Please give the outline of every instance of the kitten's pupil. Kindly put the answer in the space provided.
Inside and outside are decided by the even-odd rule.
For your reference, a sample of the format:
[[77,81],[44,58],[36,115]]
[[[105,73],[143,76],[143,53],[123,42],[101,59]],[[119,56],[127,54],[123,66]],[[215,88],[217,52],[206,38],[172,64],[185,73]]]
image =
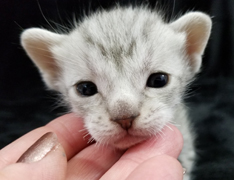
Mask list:
[[83,96],[91,96],[97,93],[97,89],[96,85],[92,82],[81,82],[80,84],[79,82],[76,86],[76,89],[79,94]]
[[156,88],[160,88],[165,86],[168,82],[168,75],[164,73],[154,73],[150,75],[147,81],[147,84],[145,84],[149,87]]

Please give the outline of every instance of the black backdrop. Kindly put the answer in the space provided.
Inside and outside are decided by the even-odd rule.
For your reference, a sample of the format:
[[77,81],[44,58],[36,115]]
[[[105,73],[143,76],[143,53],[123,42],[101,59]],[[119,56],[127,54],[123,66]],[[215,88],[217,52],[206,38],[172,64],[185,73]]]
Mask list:
[[[212,31],[212,35],[204,56],[203,69],[197,80],[193,84],[190,90],[191,96],[185,100],[189,107],[191,119],[197,134],[196,145],[198,157],[193,174],[195,179],[200,180],[212,180],[216,179],[225,180],[234,180],[234,70],[234,0],[159,0],[148,0],[150,6],[155,6],[155,4],[165,10],[168,18],[184,13],[190,10],[197,10],[205,12],[212,16],[214,25]],[[43,16],[50,20],[51,24],[56,28],[56,24],[51,22],[54,21],[61,24],[68,24],[68,20],[72,20],[74,14],[81,18],[84,12],[91,11],[101,6],[107,8],[113,5],[116,1],[110,0],[95,0],[91,1],[83,0],[1,0],[0,3],[0,114],[0,148],[1,148],[23,134],[33,129],[46,123],[65,111],[61,108],[54,108],[56,105],[56,97],[53,93],[46,91],[37,70],[25,54],[19,44],[19,36],[23,29],[42,26],[51,29]],[[123,4],[127,4],[127,0],[118,1]]]

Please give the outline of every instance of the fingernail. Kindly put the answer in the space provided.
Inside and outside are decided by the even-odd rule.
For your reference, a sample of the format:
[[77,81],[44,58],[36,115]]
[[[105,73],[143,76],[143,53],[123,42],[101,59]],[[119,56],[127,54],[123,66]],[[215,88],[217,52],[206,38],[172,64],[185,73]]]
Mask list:
[[30,147],[28,149],[18,160],[17,162],[26,163],[31,163],[39,161],[45,157],[49,152],[56,148],[59,144],[56,134],[52,132],[49,132],[45,134],[39,139]]

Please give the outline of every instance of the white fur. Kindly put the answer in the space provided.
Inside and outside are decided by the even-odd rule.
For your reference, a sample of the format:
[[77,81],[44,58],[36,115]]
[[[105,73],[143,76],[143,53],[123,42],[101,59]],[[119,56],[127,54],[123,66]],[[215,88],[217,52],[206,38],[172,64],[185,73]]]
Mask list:
[[[182,162],[187,169],[187,179],[193,163],[190,159],[194,158],[192,139],[188,125],[186,111],[183,105],[183,96],[186,88],[200,68],[201,64],[201,58],[209,37],[211,26],[210,17],[200,12],[193,12],[186,14],[172,23],[165,23],[157,12],[153,12],[145,8],[123,8],[119,7],[108,11],[98,12],[88,17],[68,34],[59,34],[36,28],[26,30],[22,35],[22,44],[28,54],[38,67],[46,84],[51,88],[61,92],[73,111],[84,119],[85,126],[96,141],[105,144],[109,144],[119,148],[127,148],[161,132],[167,123],[177,123],[184,136],[185,143],[181,158]],[[146,82],[151,73],[164,72],[169,74],[169,82],[164,88],[152,88],[146,87]],[[89,97],[82,97],[76,92],[75,84],[82,81],[91,81],[97,85],[98,93]],[[133,122],[132,127],[127,131],[121,128],[119,124],[110,120],[127,115],[141,114]]]

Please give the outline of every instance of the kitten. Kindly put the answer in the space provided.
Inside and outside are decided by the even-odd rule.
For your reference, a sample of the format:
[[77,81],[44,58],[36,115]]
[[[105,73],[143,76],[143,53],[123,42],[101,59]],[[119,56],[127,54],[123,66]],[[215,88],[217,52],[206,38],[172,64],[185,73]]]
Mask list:
[[211,26],[211,20],[209,16],[199,12],[191,12],[186,14],[173,22],[168,23],[164,22],[160,14],[144,7],[132,8],[117,7],[107,11],[99,11],[86,18],[67,34],[60,34],[37,28],[32,28],[24,31],[21,37],[22,46],[39,69],[44,80],[48,87],[62,93],[66,102],[77,115],[83,117],[85,126],[94,139],[98,142],[104,144],[109,144],[117,148],[125,149],[161,132],[168,123],[176,123],[184,136],[184,147],[180,157],[181,162],[187,170],[185,178],[189,178],[194,156],[193,139],[189,129],[186,113],[183,103],[183,97],[186,87],[200,70],[202,56],[210,34]]

